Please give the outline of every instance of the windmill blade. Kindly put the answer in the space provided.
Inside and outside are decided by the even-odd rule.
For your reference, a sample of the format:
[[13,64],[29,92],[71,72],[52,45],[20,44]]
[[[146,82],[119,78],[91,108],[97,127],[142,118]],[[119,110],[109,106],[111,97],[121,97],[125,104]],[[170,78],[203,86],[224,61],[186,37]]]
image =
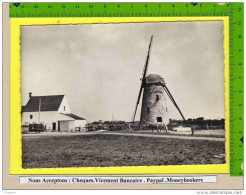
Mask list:
[[161,83],[160,83],[164,89],[170,99],[179,112],[183,119],[184,121],[185,119],[185,118],[182,113],[176,102],[170,92],[165,84]]
[[174,99],[167,87],[166,85],[165,87],[166,89],[171,98],[172,99],[175,106],[179,112],[183,119],[184,121],[185,119],[185,118],[182,113],[180,109]]
[[143,71],[143,76],[141,80],[142,80],[139,93],[137,101],[134,112],[132,118],[131,122],[132,121],[134,123],[135,118],[137,110],[137,109],[141,96],[144,85],[145,79],[147,73],[149,61],[150,55],[151,46],[152,46],[153,35],[152,34],[148,50],[148,52],[145,64]]
[[150,56],[151,48],[153,39],[153,35],[152,34],[151,38],[148,50],[148,52],[145,64],[143,72],[143,76],[142,81],[143,82],[146,76],[148,68]]
[[173,104],[175,105],[176,103],[172,98],[165,87],[164,88],[163,86],[164,90],[170,99]]
[[138,105],[140,100],[143,88],[141,84],[140,89],[137,101],[134,112],[132,118],[131,122],[132,121],[134,123],[135,118],[137,110]]

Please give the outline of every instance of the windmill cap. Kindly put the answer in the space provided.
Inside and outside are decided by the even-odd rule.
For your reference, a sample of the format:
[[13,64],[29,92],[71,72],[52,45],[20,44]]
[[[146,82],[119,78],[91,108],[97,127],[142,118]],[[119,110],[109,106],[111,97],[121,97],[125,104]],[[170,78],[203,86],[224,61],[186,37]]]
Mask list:
[[164,80],[160,75],[156,74],[149,74],[146,78],[145,76],[145,80],[146,84],[156,84],[161,83],[165,84],[165,81]]

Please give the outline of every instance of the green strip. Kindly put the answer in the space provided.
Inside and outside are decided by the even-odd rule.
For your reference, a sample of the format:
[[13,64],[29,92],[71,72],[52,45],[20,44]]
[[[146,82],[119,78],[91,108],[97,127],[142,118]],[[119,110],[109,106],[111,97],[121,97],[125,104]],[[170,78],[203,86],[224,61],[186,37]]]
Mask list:
[[243,161],[243,144],[240,140],[243,136],[243,3],[225,3],[224,5],[220,5],[217,3],[198,3],[194,5],[191,3],[23,3],[19,4],[10,4],[9,9],[10,18],[42,17],[172,17],[182,17],[186,16],[190,17],[195,16],[229,16],[230,20],[230,77],[230,176],[242,176],[243,172],[241,169],[241,165]]
[[229,34],[230,38],[230,95],[230,176],[242,176],[243,172],[241,168],[243,161],[243,144],[240,140],[243,136],[243,75],[243,65],[244,61],[243,56],[243,3],[230,3],[229,11],[230,17],[230,22],[229,26],[230,32]]
[[228,16],[228,8],[229,4],[227,3],[224,5],[219,5],[216,3],[199,3],[195,6],[190,3],[21,3],[20,5],[16,5],[10,4],[10,17],[71,17],[147,17],[170,16]]

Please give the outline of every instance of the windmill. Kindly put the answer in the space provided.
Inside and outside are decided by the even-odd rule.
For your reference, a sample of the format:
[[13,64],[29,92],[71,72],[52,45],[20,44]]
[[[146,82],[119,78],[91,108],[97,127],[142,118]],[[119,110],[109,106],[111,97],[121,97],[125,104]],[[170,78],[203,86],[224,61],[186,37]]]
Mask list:
[[153,36],[151,36],[150,42],[149,46],[146,60],[143,71],[143,76],[141,80],[141,84],[140,89],[138,96],[137,101],[131,121],[134,123],[135,118],[139,102],[141,97],[142,91],[144,91],[143,94],[141,114],[140,123],[141,124],[145,123],[150,124],[167,124],[169,120],[168,117],[168,110],[166,104],[166,98],[165,93],[169,97],[171,101],[177,109],[184,120],[186,120],[185,119],[182,113],[173,97],[170,92],[164,80],[160,75],[156,74],[150,74],[146,77],[149,64],[150,55],[153,38]]

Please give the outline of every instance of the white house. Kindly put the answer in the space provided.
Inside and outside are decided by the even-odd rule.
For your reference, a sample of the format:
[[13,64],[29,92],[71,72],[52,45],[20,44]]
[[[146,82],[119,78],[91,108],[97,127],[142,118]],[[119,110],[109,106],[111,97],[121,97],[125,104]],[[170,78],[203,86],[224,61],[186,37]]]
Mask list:
[[71,113],[69,105],[67,99],[65,95],[38,96],[32,96],[32,93],[29,93],[29,100],[26,105],[27,106],[22,106],[22,125],[37,124],[41,123],[45,125],[47,131],[56,131],[65,132],[65,131],[69,132],[74,131],[77,129],[81,129],[85,128],[86,124],[87,124],[86,119],[82,118]]

